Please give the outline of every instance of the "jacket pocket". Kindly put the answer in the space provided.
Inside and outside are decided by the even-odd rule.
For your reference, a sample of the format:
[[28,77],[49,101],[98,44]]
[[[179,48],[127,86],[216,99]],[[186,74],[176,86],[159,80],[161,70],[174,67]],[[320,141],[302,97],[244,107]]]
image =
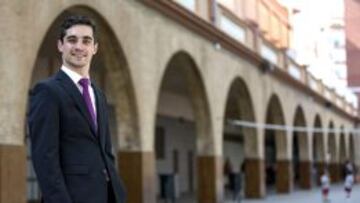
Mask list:
[[85,175],[89,173],[89,169],[87,165],[75,164],[71,165],[65,165],[63,168],[63,173],[69,175]]

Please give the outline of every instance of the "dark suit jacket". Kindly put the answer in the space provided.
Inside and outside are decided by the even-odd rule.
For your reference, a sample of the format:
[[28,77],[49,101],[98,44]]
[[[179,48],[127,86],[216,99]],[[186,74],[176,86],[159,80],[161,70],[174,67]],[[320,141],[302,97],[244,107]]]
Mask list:
[[124,189],[118,176],[114,166],[114,157],[111,151],[110,135],[106,99],[102,92],[93,84],[95,94],[97,110],[98,128],[96,133],[91,123],[91,118],[81,94],[77,87],[70,78],[63,71],[59,71],[56,75],[48,79],[37,84],[34,88],[31,94],[30,110],[29,115],[29,124],[32,154],[32,159],[42,193],[44,203],[107,203],[107,177],[109,177],[116,197],[116,203],[124,202],[125,196]]

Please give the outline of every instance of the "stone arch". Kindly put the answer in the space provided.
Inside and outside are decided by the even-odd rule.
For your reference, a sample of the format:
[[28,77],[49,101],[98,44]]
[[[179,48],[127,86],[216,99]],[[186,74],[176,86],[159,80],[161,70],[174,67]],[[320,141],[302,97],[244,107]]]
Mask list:
[[333,121],[330,121],[329,125],[328,126],[328,143],[327,141],[328,148],[327,152],[330,157],[329,156],[329,161],[332,162],[338,161],[337,160],[337,151],[336,138],[335,129]]
[[[184,83],[188,86],[184,87],[187,89],[181,89],[183,94],[186,90],[189,95],[191,99],[191,105],[193,112],[194,120],[196,121],[197,141],[197,150],[198,154],[207,154],[212,153],[213,147],[214,145],[212,135],[211,114],[209,106],[208,99],[205,87],[203,78],[195,62],[191,56],[187,52],[183,51],[179,51],[174,53],[166,66],[166,68],[161,77],[161,86],[158,92],[158,101],[157,103],[159,107],[159,99],[161,95],[161,91],[166,85],[173,89],[177,84],[175,83]],[[172,78],[165,82],[166,77],[172,75]],[[178,73],[182,74],[183,78],[177,76],[177,71],[179,71]]]
[[[322,162],[326,161],[325,160],[325,140],[322,122],[319,114],[316,114],[313,127],[317,130],[314,130],[313,133],[313,159],[315,163]],[[320,130],[322,131],[317,131]]]
[[[212,134],[212,129],[211,118],[207,95],[205,88],[204,81],[197,65],[191,55],[184,51],[178,51],[172,55],[168,62],[164,71],[161,75],[161,84],[158,92],[157,109],[155,123],[156,129],[164,128],[165,136],[168,140],[165,145],[169,154],[169,150],[173,152],[173,157],[178,157],[176,154],[180,153],[180,150],[187,150],[188,156],[188,160],[186,164],[182,164],[186,169],[182,170],[177,168],[177,158],[174,158],[173,168],[168,170],[173,173],[179,173],[179,179],[183,180],[180,186],[180,192],[187,192],[196,196],[193,192],[198,191],[197,198],[202,199],[201,194],[205,194],[202,191],[212,190],[215,186],[213,181],[201,174],[210,172],[209,167],[213,167],[214,162],[220,167],[221,161],[210,158],[214,150],[214,144]],[[188,129],[181,134],[177,133],[170,134],[165,132],[176,128],[177,123],[184,125],[183,130]],[[158,160],[157,167],[159,173],[166,170],[161,164],[161,160]],[[159,133],[155,132],[155,147],[159,142]],[[178,144],[172,142],[178,139]],[[212,174],[211,177],[216,177],[216,174]],[[155,156],[158,156],[158,151]]]
[[[285,117],[284,117],[282,105],[280,101],[278,96],[274,94],[275,95],[272,95],[269,101],[267,106],[266,117],[266,124],[283,125],[285,125]],[[282,158],[287,156],[286,149],[287,149],[286,144],[287,144],[286,139],[286,133],[280,130],[275,130],[276,139],[277,147],[276,145],[277,154],[276,158]]]
[[237,76],[232,82],[227,93],[226,106],[224,110],[224,133],[223,152],[225,160],[227,166],[234,166],[233,171],[237,174],[241,175],[243,173],[244,181],[245,195],[248,197],[255,197],[259,196],[258,192],[261,182],[254,182],[254,177],[258,177],[260,174],[255,174],[253,164],[256,153],[257,155],[258,141],[255,128],[232,125],[229,121],[241,121],[256,122],[254,112],[252,99],[247,85],[243,79]]
[[[112,26],[103,18],[102,14],[90,7],[83,5],[77,5],[65,9],[60,12],[49,27],[40,45],[33,65],[31,77],[28,88],[31,88],[40,80],[56,73],[62,64],[60,54],[57,53],[57,45],[58,27],[65,17],[75,14],[87,15],[93,19],[97,25],[98,31],[98,36],[99,48],[98,52],[94,57],[91,70],[91,77],[107,96],[108,105],[110,117],[110,125],[112,136],[114,153],[118,158],[122,156],[125,151],[139,150],[141,147],[141,141],[139,136],[138,115],[138,111],[134,88],[132,79],[126,56],[122,48],[121,43],[112,30]],[[131,180],[127,177],[131,177],[126,174],[131,166],[127,160],[122,160],[117,167],[121,169],[126,188]]]
[[328,169],[330,174],[331,180],[333,180],[335,182],[339,181],[339,176],[340,174],[338,160],[338,150],[337,146],[335,129],[333,121],[330,121],[328,127],[328,132],[327,153]]
[[345,163],[346,159],[348,158],[347,156],[346,149],[347,151],[346,146],[346,137],[344,129],[344,126],[341,126],[340,128],[340,132],[339,149],[340,149],[339,152],[339,161],[341,164]]
[[325,143],[325,139],[323,127],[320,115],[316,114],[313,126],[314,129],[312,135],[312,140],[313,140],[312,144],[313,150],[312,149],[313,155],[313,168],[315,168],[317,172],[317,176],[314,181],[315,183],[320,184],[320,175],[323,174],[326,166],[326,158]]
[[[265,129],[265,139],[264,137],[265,145],[265,159],[266,181],[267,185],[274,183],[276,184],[276,188],[277,192],[282,193],[287,193],[291,188],[291,164],[288,155],[287,136],[285,131],[281,130]],[[270,98],[267,106],[266,115],[266,124],[281,125],[286,125],[283,110],[282,105],[279,98],[275,93]]]
[[354,135],[355,134],[351,133],[349,135],[349,158],[352,163],[355,163],[355,150]]
[[338,154],[339,159],[340,177],[343,181],[345,174],[344,167],[343,167],[348,158],[347,156],[346,149],[347,151],[346,144],[346,137],[345,132],[343,124],[340,128],[339,146],[339,156]]
[[[295,183],[298,183],[301,188],[307,189],[311,187],[311,172],[310,153],[309,145],[308,136],[307,132],[294,130],[293,133],[292,143],[293,149],[292,153],[293,157],[294,179]],[[300,127],[304,128],[307,126],[305,118],[303,109],[301,106],[297,106],[294,117],[294,121],[293,126],[296,127]]]

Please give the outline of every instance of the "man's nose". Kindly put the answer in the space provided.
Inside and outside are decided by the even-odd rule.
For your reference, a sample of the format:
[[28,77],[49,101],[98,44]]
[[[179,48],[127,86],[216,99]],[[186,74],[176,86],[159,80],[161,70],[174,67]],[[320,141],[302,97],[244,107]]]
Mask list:
[[80,41],[79,41],[75,44],[75,48],[78,50],[82,50],[84,48],[84,44]]

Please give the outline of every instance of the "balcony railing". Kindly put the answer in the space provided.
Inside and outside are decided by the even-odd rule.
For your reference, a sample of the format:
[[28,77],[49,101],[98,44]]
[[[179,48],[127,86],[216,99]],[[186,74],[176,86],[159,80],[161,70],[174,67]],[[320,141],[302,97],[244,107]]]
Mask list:
[[300,81],[304,82],[303,79],[303,75],[302,71],[303,73],[302,67],[297,65],[296,63],[291,60],[289,60],[290,62],[287,67],[288,72],[290,75],[291,76],[296,79]]
[[311,74],[307,74],[308,78],[308,83],[310,88],[314,91],[320,94],[322,90],[321,81],[317,79],[312,75]]

